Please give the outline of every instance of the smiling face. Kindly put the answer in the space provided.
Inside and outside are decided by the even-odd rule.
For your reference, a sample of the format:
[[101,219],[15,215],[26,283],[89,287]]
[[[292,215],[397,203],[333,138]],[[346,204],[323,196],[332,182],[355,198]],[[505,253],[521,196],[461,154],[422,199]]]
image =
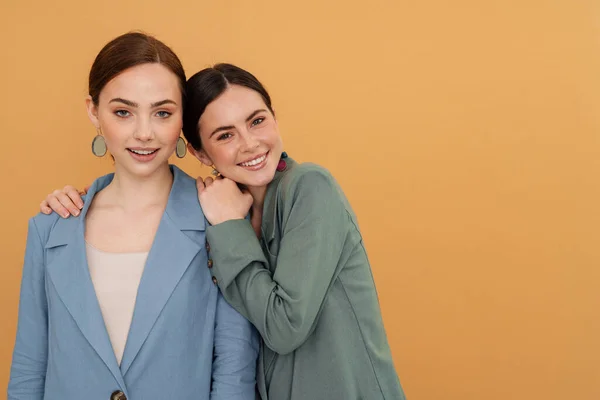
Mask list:
[[258,92],[243,86],[232,84],[227,87],[224,92],[208,105],[200,118],[198,126],[203,149],[195,152],[198,158],[207,165],[214,164],[215,168],[224,176],[250,188],[259,188],[268,185],[273,179],[283,148],[282,142],[276,120]]
[[157,63],[148,63],[129,68],[108,82],[101,91],[98,100],[98,104],[94,104],[91,98],[87,99],[88,114],[93,124],[103,132],[109,152],[114,156],[116,169],[140,176],[148,176],[158,169],[167,165],[169,156],[174,152],[182,127],[182,96],[178,77],[166,67]]

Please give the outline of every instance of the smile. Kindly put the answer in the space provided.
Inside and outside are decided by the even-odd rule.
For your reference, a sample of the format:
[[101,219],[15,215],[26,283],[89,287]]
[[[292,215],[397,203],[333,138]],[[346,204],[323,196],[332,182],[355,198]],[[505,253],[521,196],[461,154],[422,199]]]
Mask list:
[[141,149],[132,149],[130,148],[126,150],[128,150],[133,153],[135,154],[142,155],[149,155],[154,153],[159,150],[157,149],[149,149],[145,150]]
[[267,156],[267,153],[264,154],[254,159],[240,163],[239,164],[240,166],[249,167],[255,166],[261,163],[266,160]]

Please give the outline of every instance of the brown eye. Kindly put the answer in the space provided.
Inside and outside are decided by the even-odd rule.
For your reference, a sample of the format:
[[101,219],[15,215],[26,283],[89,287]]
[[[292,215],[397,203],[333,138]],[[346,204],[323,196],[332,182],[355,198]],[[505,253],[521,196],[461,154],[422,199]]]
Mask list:
[[230,133],[224,133],[220,135],[219,135],[217,139],[218,140],[224,140],[229,138],[233,135]]

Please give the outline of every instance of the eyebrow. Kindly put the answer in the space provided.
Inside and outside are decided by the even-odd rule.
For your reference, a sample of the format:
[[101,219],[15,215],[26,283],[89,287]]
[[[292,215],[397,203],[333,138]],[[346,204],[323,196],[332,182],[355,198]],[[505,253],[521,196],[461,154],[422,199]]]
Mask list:
[[[227,125],[229,126],[222,126],[217,128],[210,134],[209,138],[210,138],[215,134],[221,131],[233,129],[236,128],[232,125]],[[247,117],[245,121],[248,122],[258,114],[258,113],[262,112],[266,112],[268,110],[262,109],[258,109],[253,112]]]
[[[121,98],[114,98],[109,101],[109,103],[111,103],[116,102],[125,104],[125,105],[136,108],[139,107],[139,104],[135,102]],[[156,107],[167,104],[172,104],[176,105],[177,103],[174,101],[169,99],[165,99],[151,104],[151,107]]]
[[246,118],[246,122],[248,122],[253,118],[259,113],[262,112],[266,112],[266,110],[264,109],[261,109],[257,110],[252,113]]

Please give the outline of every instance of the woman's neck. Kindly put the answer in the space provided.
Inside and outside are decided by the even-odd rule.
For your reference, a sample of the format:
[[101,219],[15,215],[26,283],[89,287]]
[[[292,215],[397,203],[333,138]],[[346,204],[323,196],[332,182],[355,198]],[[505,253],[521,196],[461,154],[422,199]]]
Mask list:
[[250,213],[251,217],[251,223],[256,234],[260,239],[261,235],[261,230],[262,220],[264,201],[266,196],[267,186],[261,186],[259,187],[247,187],[247,189],[253,198],[253,203],[251,207]]
[[126,211],[129,210],[138,210],[154,206],[160,205],[164,207],[167,203],[173,182],[173,175],[167,163],[149,175],[144,177],[133,175],[117,167],[115,173],[113,180],[103,191],[106,199],[111,199],[110,202]]
[[247,189],[252,196],[253,197],[252,212],[260,212],[261,215],[263,207],[267,189],[268,186],[260,186],[256,187],[248,186]]

